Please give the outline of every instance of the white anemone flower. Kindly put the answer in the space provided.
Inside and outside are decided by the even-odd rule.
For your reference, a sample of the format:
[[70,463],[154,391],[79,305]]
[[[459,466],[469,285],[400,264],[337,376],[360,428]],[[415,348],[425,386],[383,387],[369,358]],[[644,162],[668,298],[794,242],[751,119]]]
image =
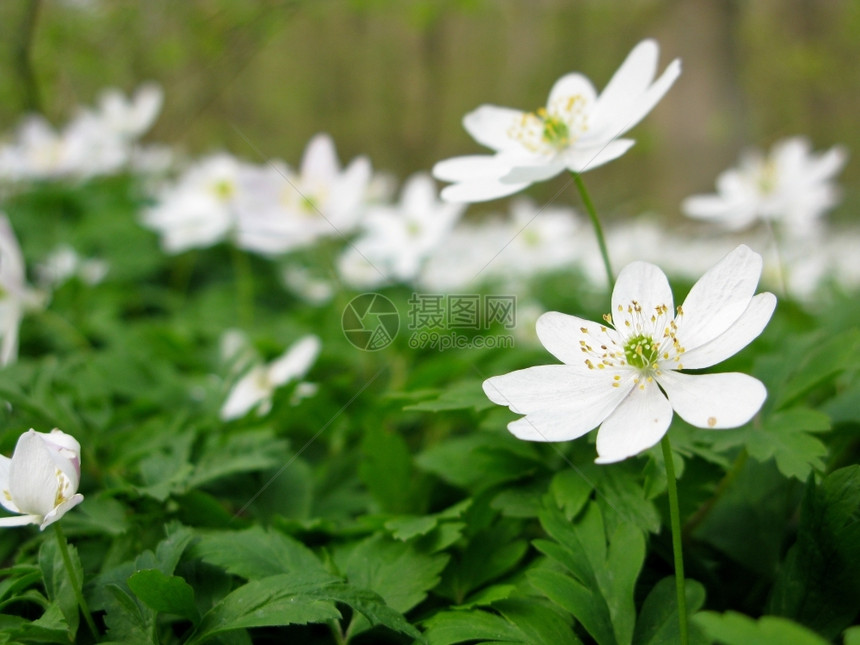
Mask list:
[[620,273],[612,294],[612,310],[603,325],[553,311],[540,316],[535,327],[541,343],[564,364],[532,367],[485,380],[483,387],[488,398],[526,416],[510,423],[507,428],[518,438],[535,441],[565,441],[575,439],[600,426],[597,438],[597,463],[618,462],[658,444],[667,431],[674,413],[696,427],[719,429],[741,426],[757,414],[767,395],[763,383],[744,373],[686,374],[680,370],[707,368],[730,357],[756,338],[768,323],[777,303],[773,293],[754,294],[762,269],[762,257],[742,244],[700,277],[676,313],[668,280],[657,266],[642,261],[629,264]]
[[464,117],[463,126],[476,141],[494,150],[495,154],[457,157],[437,163],[432,171],[436,178],[455,183],[442,191],[442,198],[450,201],[479,202],[506,196],[518,192],[535,182],[550,179],[565,170],[578,173],[595,168],[621,156],[633,145],[634,140],[617,138],[640,122],[664,95],[680,74],[680,61],[675,59],[655,82],[659,49],[655,40],[644,40],[634,48],[599,96],[589,79],[578,73],[566,74],[554,84],[545,107],[530,112],[484,104]]
[[[416,173],[406,181],[398,204],[370,206],[362,222],[364,232],[345,252],[339,265],[340,272],[345,281],[353,286],[370,287],[392,282],[408,282],[416,278],[424,262],[444,240],[464,211],[464,205],[440,202],[434,180],[426,173]],[[363,263],[369,264],[366,271],[353,271]]]
[[49,525],[58,520],[69,510],[83,501],[83,495],[77,493],[80,477],[80,445],[75,438],[57,429],[44,434],[31,429],[19,438],[11,459],[0,455],[0,504],[18,516],[0,518],[0,526],[9,527],[36,523],[42,531]]
[[275,390],[279,387],[291,381],[301,379],[315,362],[321,347],[321,340],[316,335],[307,335],[296,342],[280,357],[267,365],[255,365],[235,383],[220,411],[221,420],[227,421],[243,417],[255,407],[259,416],[263,416],[270,411]]
[[266,255],[277,255],[308,246],[322,238],[341,238],[354,232],[362,214],[372,173],[370,161],[365,157],[358,157],[341,169],[333,139],[328,134],[316,134],[306,146],[298,173],[283,163],[273,162],[248,174],[248,190],[239,195],[236,243],[242,249]]
[[17,358],[18,352],[19,330],[22,319],[27,310],[40,308],[44,303],[44,295],[30,287],[26,281],[25,264],[21,249],[8,218],[0,212],[0,367],[14,362]]
[[776,223],[786,234],[803,237],[813,231],[821,216],[839,202],[839,190],[831,181],[845,164],[848,155],[843,148],[836,146],[819,155],[813,155],[809,141],[801,137],[793,137],[776,143],[767,157],[756,151],[749,151],[742,156],[739,167],[724,171],[716,180],[717,194],[691,196],[682,203],[682,209],[688,216],[717,223],[730,230],[744,229],[760,220]]

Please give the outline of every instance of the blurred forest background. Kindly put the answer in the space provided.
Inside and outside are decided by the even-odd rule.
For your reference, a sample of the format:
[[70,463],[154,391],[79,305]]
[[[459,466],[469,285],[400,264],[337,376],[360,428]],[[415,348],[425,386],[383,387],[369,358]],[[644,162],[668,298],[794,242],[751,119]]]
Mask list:
[[[631,216],[649,209],[680,222],[679,202],[690,193],[712,191],[716,174],[735,163],[744,146],[769,147],[776,139],[799,134],[809,136],[816,151],[844,143],[852,156],[839,179],[846,198],[831,218],[855,222],[860,204],[860,3],[856,0],[635,0],[185,0],[4,0],[0,5],[0,133],[10,133],[25,111],[40,111],[61,126],[79,104],[92,104],[103,87],[115,86],[129,92],[143,81],[156,80],[165,90],[164,112],[147,139],[173,145],[193,156],[224,149],[256,163],[275,157],[297,165],[304,146],[316,131],[332,133],[342,160],[366,153],[378,170],[394,171],[399,180],[446,157],[484,151],[461,128],[462,115],[484,102],[530,110],[542,105],[555,79],[570,71],[583,71],[600,91],[633,46],[644,37],[655,37],[661,45],[660,71],[675,57],[682,58],[683,76],[650,116],[630,133],[638,144],[624,158],[587,177],[594,196],[604,213]],[[562,179],[532,189],[535,198],[549,198],[564,184]],[[559,200],[579,205],[572,187]]]

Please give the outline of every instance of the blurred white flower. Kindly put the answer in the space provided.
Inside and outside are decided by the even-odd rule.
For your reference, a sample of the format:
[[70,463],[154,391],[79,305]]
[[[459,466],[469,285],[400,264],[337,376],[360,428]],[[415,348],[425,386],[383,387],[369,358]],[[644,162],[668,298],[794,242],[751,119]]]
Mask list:
[[12,141],[0,147],[0,179],[12,182],[68,178],[81,179],[117,172],[128,164],[135,149],[135,142],[152,124],[161,106],[161,90],[152,85],[144,85],[130,102],[116,90],[107,90],[103,95],[98,109],[80,109],[75,117],[62,129],[56,130],[42,116],[29,116],[20,124]]
[[[339,265],[341,276],[349,284],[355,286],[370,287],[393,282],[409,282],[417,276],[425,259],[441,244],[464,210],[463,205],[440,202],[432,177],[423,173],[418,173],[409,178],[403,188],[400,200],[396,205],[371,205],[362,221],[363,233],[345,252]],[[365,271],[360,270],[362,264],[368,264]]]
[[831,181],[846,163],[847,151],[837,146],[819,155],[812,154],[810,143],[802,137],[794,137],[776,143],[768,155],[764,157],[759,151],[750,151],[743,155],[738,167],[724,171],[716,180],[717,194],[691,196],[682,202],[682,209],[689,217],[716,222],[731,230],[741,230],[760,220],[775,222],[784,233],[801,237],[813,232],[821,216],[839,201],[839,190]]
[[226,153],[219,153],[203,159],[194,164],[174,183],[162,188],[156,198],[156,204],[145,211],[142,218],[144,224],[160,233],[162,246],[167,253],[178,253],[193,248],[207,247],[224,240],[236,227],[238,197],[245,189],[243,178],[252,172],[252,168]]
[[490,200],[515,193],[535,182],[550,179],[565,170],[579,173],[595,168],[624,154],[633,144],[634,140],[617,138],[644,118],[669,89],[680,73],[680,61],[675,59],[655,82],[659,47],[654,40],[644,40],[634,48],[599,96],[590,81],[581,74],[571,73],[558,80],[551,90],[546,106],[531,113],[489,105],[479,107],[464,118],[464,127],[476,141],[494,150],[495,154],[458,157],[437,163],[432,171],[436,178],[455,183],[442,191],[443,200],[473,202]]
[[75,438],[55,428],[49,433],[40,433],[31,429],[19,438],[11,459],[0,455],[0,505],[19,516],[0,518],[0,526],[7,527],[38,523],[41,531],[59,519],[69,510],[83,501],[83,496],[77,492],[80,479],[80,445]]
[[237,246],[246,250],[268,255],[275,255],[306,246],[324,237],[342,237],[355,231],[361,215],[371,174],[370,161],[364,157],[357,158],[341,170],[334,143],[329,135],[319,133],[307,144],[298,174],[287,166],[276,162],[254,169],[247,179],[250,188],[238,196]]
[[770,319],[777,301],[771,293],[754,294],[762,269],[762,257],[745,246],[739,246],[701,277],[675,314],[672,292],[666,277],[656,265],[637,261],[622,269],[612,293],[612,313],[603,325],[552,311],[539,318],[536,327],[541,343],[564,364],[536,366],[485,380],[484,391],[492,401],[526,416],[510,423],[508,429],[518,438],[535,441],[565,441],[577,438],[599,425],[597,440],[598,463],[616,462],[639,453],[656,444],[666,433],[674,412],[690,424],[704,428],[731,428],[747,423],[760,408],[767,395],[763,383],[743,373],[685,374],[679,370],[707,368],[732,356],[760,334]]
[[314,274],[306,267],[291,265],[284,269],[281,275],[284,285],[291,291],[312,304],[322,304],[330,301],[334,294],[334,288],[331,282]]
[[70,245],[63,245],[55,249],[36,269],[39,284],[44,288],[56,288],[72,278],[77,278],[86,284],[93,285],[100,283],[108,273],[108,264],[103,260],[92,258],[82,258]]
[[[267,365],[255,365],[234,384],[220,412],[221,420],[228,421],[242,417],[255,408],[259,416],[267,414],[272,407],[272,398],[276,389],[290,381],[301,379],[315,362],[321,347],[320,339],[314,335],[307,335],[296,342],[280,357]],[[307,395],[307,388],[302,388],[298,396]]]
[[0,213],[0,367],[9,364],[17,358],[19,329],[22,317],[27,309],[42,305],[43,298],[26,283],[24,259],[16,237],[9,221],[6,216]]

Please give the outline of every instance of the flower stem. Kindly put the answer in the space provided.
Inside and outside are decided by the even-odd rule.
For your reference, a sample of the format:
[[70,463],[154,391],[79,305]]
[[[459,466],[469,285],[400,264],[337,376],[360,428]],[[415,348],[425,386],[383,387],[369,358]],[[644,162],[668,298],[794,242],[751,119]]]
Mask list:
[[234,277],[237,287],[237,302],[240,325],[247,328],[253,321],[254,293],[253,277],[249,259],[246,253],[234,244],[230,244],[234,271]]
[[682,536],[676,478],[674,469],[673,456],[668,434],[665,434],[661,442],[667,477],[667,489],[669,501],[670,519],[672,535],[677,602],[679,622],[679,644],[688,645],[688,632],[682,542]]
[[53,524],[59,548],[71,585],[84,618],[95,640],[98,641],[99,634],[82,593],[82,580],[79,584],[74,570],[64,534],[58,522]]
[[608,279],[608,284],[611,289],[614,284],[614,275],[612,270],[603,230],[593,203],[583,181],[580,173],[572,172],[571,173],[587,212],[592,222],[600,251]]

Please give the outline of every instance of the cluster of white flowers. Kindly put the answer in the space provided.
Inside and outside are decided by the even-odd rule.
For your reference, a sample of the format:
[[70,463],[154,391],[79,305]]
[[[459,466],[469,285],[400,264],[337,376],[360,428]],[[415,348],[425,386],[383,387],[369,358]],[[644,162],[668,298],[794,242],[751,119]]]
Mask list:
[[150,163],[161,167],[170,161],[159,149],[146,149],[138,144],[138,139],[150,129],[161,109],[163,95],[159,86],[147,84],[140,87],[131,99],[114,89],[105,90],[96,107],[80,109],[75,117],[61,129],[55,129],[44,117],[36,115],[26,117],[8,141],[0,142],[0,183],[61,179],[83,179],[117,172],[130,166],[138,170],[147,170]]

